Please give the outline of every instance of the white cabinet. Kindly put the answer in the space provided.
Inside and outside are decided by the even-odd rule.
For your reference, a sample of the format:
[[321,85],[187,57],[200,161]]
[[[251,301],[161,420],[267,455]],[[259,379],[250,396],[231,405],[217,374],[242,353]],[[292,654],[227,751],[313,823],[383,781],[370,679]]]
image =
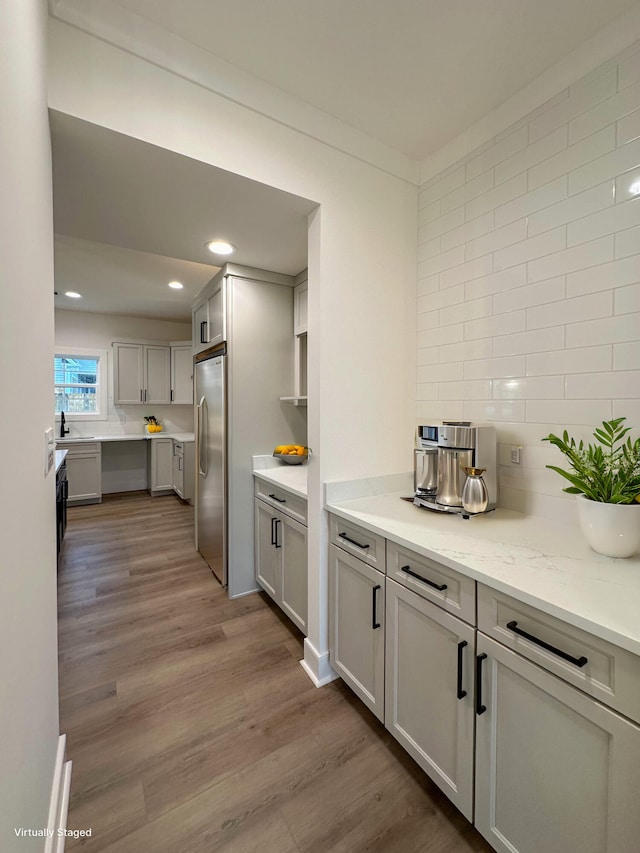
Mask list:
[[113,366],[114,386],[114,404],[162,404],[170,402],[170,347],[162,345],[148,345],[140,343],[125,343],[115,342],[113,346],[114,362]]
[[477,687],[478,714],[476,718],[476,827],[496,850],[506,853],[564,853],[569,850],[584,853],[629,853],[637,849],[640,836],[640,813],[637,794],[640,787],[640,728],[613,711],[495,641],[478,632],[480,676]]
[[294,288],[294,335],[299,335],[306,334],[308,330],[308,283],[306,280]]
[[149,440],[149,492],[153,495],[173,491],[174,486],[173,473],[173,440],[169,438],[154,438]]
[[101,446],[100,442],[92,442],[70,443],[59,440],[56,445],[58,449],[68,449],[66,460],[68,487],[68,505],[99,503],[102,499]]
[[194,497],[194,482],[195,478],[194,463],[194,441],[186,442],[178,441],[173,439],[173,488],[180,498],[187,501],[192,501]]
[[364,703],[380,720],[384,721],[385,599],[385,579],[383,573],[331,543],[329,548],[330,570],[330,595],[329,646],[331,666],[345,681]]
[[270,595],[302,632],[306,634],[307,624],[307,527],[282,509],[276,509],[271,502],[267,502],[256,495],[255,504],[255,556],[256,578],[261,587]]
[[386,619],[385,726],[470,821],[473,815],[473,768],[474,730],[473,679],[475,632],[473,628],[410,590],[387,578],[386,589]]
[[191,343],[177,344],[172,343],[170,347],[171,379],[170,399],[172,404],[193,404],[193,360]]
[[221,270],[202,291],[192,310],[193,350],[195,354],[223,342],[227,339],[226,327],[227,313],[227,290],[226,277]]

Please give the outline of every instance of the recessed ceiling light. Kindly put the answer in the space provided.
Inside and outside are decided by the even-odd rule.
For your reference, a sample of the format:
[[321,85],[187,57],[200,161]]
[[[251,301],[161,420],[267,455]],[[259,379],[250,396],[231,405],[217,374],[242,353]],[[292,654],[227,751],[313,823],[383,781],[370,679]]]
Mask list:
[[212,253],[222,255],[230,255],[235,251],[235,247],[227,241],[221,240],[214,240],[207,243],[206,246]]
[[73,291],[66,291],[65,294],[66,297],[77,299],[77,298],[81,298],[81,294],[77,292]]
[[183,289],[183,285],[181,282],[177,281],[172,281],[167,284],[170,288],[178,290]]

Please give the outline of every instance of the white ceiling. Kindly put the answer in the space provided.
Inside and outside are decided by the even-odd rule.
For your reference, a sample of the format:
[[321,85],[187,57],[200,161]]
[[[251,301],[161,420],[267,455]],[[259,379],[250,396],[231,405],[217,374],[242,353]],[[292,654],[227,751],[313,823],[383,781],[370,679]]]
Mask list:
[[393,0],[368,0],[359,3],[342,0],[273,0],[261,3],[247,0],[116,0],[116,5],[147,20],[316,107],[417,160],[424,159],[516,93],[619,16],[637,4],[637,0]]
[[[171,319],[188,319],[192,297],[212,277],[223,262],[205,249],[205,242],[222,236],[238,248],[228,261],[296,276],[307,265],[307,218],[315,203],[63,114],[50,111],[53,165],[55,252],[55,290],[75,290],[83,294],[82,301],[56,296],[56,307]],[[183,291],[169,291],[166,283],[176,278],[186,286]]]

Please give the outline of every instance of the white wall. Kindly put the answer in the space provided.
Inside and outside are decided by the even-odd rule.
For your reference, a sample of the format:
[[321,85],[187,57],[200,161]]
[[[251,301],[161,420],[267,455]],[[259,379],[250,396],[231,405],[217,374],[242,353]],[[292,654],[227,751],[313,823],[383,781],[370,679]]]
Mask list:
[[3,449],[3,488],[0,494],[0,685],[0,735],[2,762],[0,774],[0,849],[6,853],[43,850],[43,838],[18,837],[13,828],[37,829],[46,826],[58,736],[55,505],[55,473],[44,474],[44,432],[52,424],[53,282],[53,250],[50,158],[45,89],[45,4],[37,0],[5,0],[0,18],[0,51],[3,57],[0,78],[0,314],[0,438]]
[[[626,415],[630,426],[640,427],[640,203],[627,189],[640,175],[640,43],[600,67],[433,178],[420,188],[417,345],[417,422],[459,418],[496,422],[500,444],[500,504],[514,509],[574,521],[573,498],[562,494],[563,480],[544,466],[560,460],[556,450],[541,442],[542,436],[565,429],[587,439],[602,420]],[[511,445],[524,445],[523,465],[510,464]]]
[[189,405],[140,405],[113,405],[113,375],[112,340],[191,341],[191,324],[157,319],[64,310],[55,310],[55,344],[57,349],[72,348],[106,350],[108,362],[108,400],[107,417],[103,420],[83,423],[76,420],[70,420],[67,425],[70,429],[70,436],[78,435],[114,434],[143,432],[144,416],[152,414],[162,419],[167,431],[193,432],[193,407]]
[[415,308],[417,187],[240,105],[62,23],[53,20],[50,27],[50,107],[316,201],[321,207],[313,217],[309,248],[309,374],[308,443],[316,452],[309,465],[310,563],[310,642],[323,660],[327,649],[325,533],[321,514],[322,481],[410,470],[414,424],[415,350],[414,320]]

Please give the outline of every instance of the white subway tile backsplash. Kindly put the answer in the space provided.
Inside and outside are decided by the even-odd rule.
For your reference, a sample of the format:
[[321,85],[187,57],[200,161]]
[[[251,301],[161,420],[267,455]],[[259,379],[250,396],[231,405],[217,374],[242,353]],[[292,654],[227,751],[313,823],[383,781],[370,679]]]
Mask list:
[[446,196],[441,200],[442,210],[443,214],[465,204],[480,195],[484,194],[494,186],[494,179],[493,170],[488,170],[473,180],[469,181],[453,192]]
[[[523,241],[500,251],[496,252],[494,260],[494,267],[496,271],[517,265],[557,253],[566,247],[566,227],[561,227],[544,233],[540,235]],[[541,277],[549,278],[557,274],[553,272],[549,275]]]
[[611,346],[594,346],[571,349],[567,349],[538,353],[531,353],[526,355],[526,376],[534,376],[562,375],[592,371],[602,371],[611,369],[612,350]]
[[527,309],[527,329],[539,329],[605,317],[613,315],[613,295],[611,291],[604,291]]
[[[614,313],[617,315],[622,314],[626,314],[634,312],[640,312],[640,284],[636,284],[614,290]],[[640,327],[638,330],[638,336],[640,339]]]
[[615,258],[622,258],[640,253],[640,227],[636,227],[620,232],[615,235]]
[[616,138],[617,146],[619,147],[640,137],[640,109],[638,109],[617,122],[617,133]]
[[565,395],[567,399],[584,399],[609,400],[613,398],[621,399],[626,398],[637,398],[640,385],[640,370],[634,371],[617,371],[602,373],[574,374],[565,378]]
[[492,358],[488,358],[466,361],[464,364],[464,378],[469,379],[502,378],[519,377],[524,375],[525,367],[525,356],[508,356],[510,357]]
[[512,333],[521,331],[525,329],[525,311],[514,311],[512,312],[491,317],[486,317],[464,323],[464,340],[469,340],[493,337],[495,342],[496,336],[501,335],[511,335]]
[[575,194],[623,173],[640,165],[640,140],[637,139],[623,146],[604,154],[577,168],[573,167],[569,174],[569,194]]
[[533,423],[562,425],[566,424],[595,425],[612,418],[612,407],[610,401],[602,400],[534,400],[526,402],[526,420]]
[[640,102],[640,81],[601,102],[569,123],[569,143],[571,144],[615,122],[619,119],[638,109]]
[[596,238],[630,228],[640,224],[640,200],[635,199],[611,207],[581,219],[569,224],[567,234],[567,241],[569,246],[577,245]]
[[[581,167],[588,168],[582,164],[589,164],[615,148],[615,126],[612,125],[570,146],[558,154],[551,157],[529,170],[529,190],[533,189]],[[597,180],[593,180],[576,189],[569,188],[570,193],[586,189],[594,184],[604,181],[609,175],[605,174]]]
[[494,209],[511,201],[527,192],[527,173],[522,173],[503,183],[479,197],[469,202],[465,205],[466,219],[469,220],[476,218]]
[[609,181],[592,188],[584,192],[567,198],[540,211],[528,217],[528,236],[534,236],[547,230],[569,223],[575,220],[614,205],[614,186],[613,181]]
[[494,227],[494,213],[491,211],[483,215],[467,222],[465,224],[442,235],[442,249],[446,250],[463,244],[492,231]]
[[495,167],[495,184],[497,185],[543,161],[565,149],[568,144],[567,126],[563,126],[520,151]]
[[481,153],[480,155],[469,160],[466,165],[466,180],[471,181],[478,176],[503,161],[516,152],[526,147],[528,142],[526,125],[522,127],[507,136],[499,142]]
[[[576,522],[574,501],[561,493],[562,481],[543,466],[557,460],[555,451],[540,440],[550,432],[561,433],[565,427],[579,439],[592,440],[593,426],[613,416],[626,416],[640,424],[640,204],[631,185],[640,181],[640,45],[636,43],[422,186],[419,199],[416,410],[419,421],[458,419],[495,422],[500,444],[501,505]],[[525,446],[524,465],[512,467],[508,450],[513,443]]]
[[625,343],[615,344],[613,347],[613,370],[631,370],[635,371],[640,370],[640,340]]
[[499,227],[548,207],[568,196],[568,176],[564,175],[555,180],[521,196],[512,201],[497,207],[495,211],[495,227]]
[[451,286],[476,279],[493,271],[493,255],[487,255],[474,260],[443,271],[440,277],[440,284],[441,288],[451,287]]
[[566,344],[567,348],[588,346],[597,341],[600,344],[612,344],[629,341],[634,341],[638,339],[638,329],[640,329],[640,313],[627,314],[573,324],[566,327]]
[[495,356],[525,355],[529,353],[559,349],[564,346],[565,335],[564,326],[555,326],[541,330],[526,331],[519,334],[510,334],[495,338],[493,351]]
[[[528,265],[528,281],[533,282],[565,274],[594,265],[604,263],[613,259],[613,237],[604,237],[598,240],[565,249],[531,261]],[[536,241],[556,232],[546,232],[528,243]]]
[[501,314],[506,312],[554,302],[565,299],[565,277],[561,276],[556,278],[501,293],[495,294],[493,298],[493,309],[495,314]]
[[529,141],[532,143],[589,109],[599,102],[615,94],[617,85],[617,70],[613,68],[581,85],[571,86],[569,93],[569,97],[531,121],[529,127]]
[[493,379],[493,398],[518,400],[535,399],[558,399],[564,397],[564,376],[545,376],[543,377],[522,377],[507,379]]

